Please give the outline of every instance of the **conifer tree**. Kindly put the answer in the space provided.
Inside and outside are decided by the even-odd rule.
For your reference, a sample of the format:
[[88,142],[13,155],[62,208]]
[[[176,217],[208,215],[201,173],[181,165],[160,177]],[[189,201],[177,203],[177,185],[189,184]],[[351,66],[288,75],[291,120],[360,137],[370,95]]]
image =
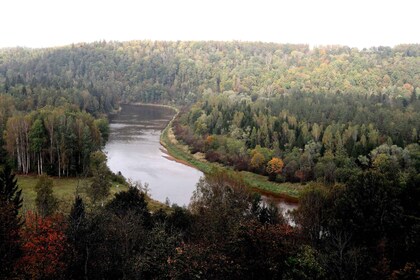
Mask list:
[[18,186],[14,175],[10,167],[7,164],[1,172],[0,170],[0,279],[4,277],[5,279],[9,277],[13,271],[15,261],[19,258],[20,254],[19,235],[18,233],[22,223],[19,214],[19,209],[21,208],[23,200],[21,196],[21,191]]
[[68,226],[66,232],[67,239],[71,248],[70,255],[70,261],[68,269],[68,277],[72,279],[82,279],[86,277],[87,271],[87,267],[89,247],[90,240],[88,234],[88,221],[86,217],[85,205],[81,197],[77,195],[74,202],[70,213],[68,217]]

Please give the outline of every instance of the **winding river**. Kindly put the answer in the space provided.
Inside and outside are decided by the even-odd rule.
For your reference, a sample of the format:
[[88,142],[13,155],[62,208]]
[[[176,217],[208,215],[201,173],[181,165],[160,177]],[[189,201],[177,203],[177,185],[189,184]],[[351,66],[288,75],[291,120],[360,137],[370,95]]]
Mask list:
[[[181,206],[188,205],[191,197],[198,181],[203,173],[194,168],[177,162],[171,159],[166,152],[165,148],[160,144],[160,134],[162,130],[172,118],[174,114],[174,110],[164,107],[149,105],[122,105],[121,111],[110,118],[110,137],[105,147],[105,151],[108,157],[108,165],[111,170],[116,173],[121,172],[123,176],[135,182],[147,183],[151,197],[159,201],[164,202],[169,198],[170,203],[175,203]],[[272,200],[281,207],[284,212],[296,208],[296,204],[287,202],[283,199],[274,198],[264,195],[264,200]]]
[[175,111],[169,108],[147,105],[122,105],[121,111],[117,114],[112,116],[110,120],[110,134],[109,139],[105,147],[105,151],[108,157],[108,166],[114,172],[120,172],[127,178],[135,182],[141,182],[143,185],[147,183],[149,188],[149,193],[153,199],[163,202],[169,199],[170,203],[175,203],[181,206],[188,205],[196,184],[203,173],[193,168],[171,160],[167,154],[165,149],[160,143],[160,134],[162,130],[172,118]]

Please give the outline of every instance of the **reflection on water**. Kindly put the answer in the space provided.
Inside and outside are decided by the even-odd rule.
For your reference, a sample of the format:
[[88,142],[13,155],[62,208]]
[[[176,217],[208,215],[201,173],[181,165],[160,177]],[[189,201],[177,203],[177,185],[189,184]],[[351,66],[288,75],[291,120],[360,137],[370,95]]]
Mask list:
[[179,205],[188,205],[191,196],[199,179],[203,174],[199,171],[195,169],[165,158],[164,148],[160,144],[159,139],[161,131],[173,116],[175,112],[170,109],[161,107],[141,105],[123,105],[120,113],[112,117],[110,127],[111,131],[108,143],[106,144],[105,151],[108,157],[108,165],[113,172],[120,172],[127,178],[133,181],[138,181],[149,184],[151,197],[164,203],[167,197],[171,203],[176,203]]
[[296,225],[291,215],[292,211],[298,208],[298,206],[297,202],[288,201],[287,199],[278,197],[269,196],[265,194],[261,195],[263,202],[276,205],[281,211],[283,215],[286,219],[290,225],[294,226]]

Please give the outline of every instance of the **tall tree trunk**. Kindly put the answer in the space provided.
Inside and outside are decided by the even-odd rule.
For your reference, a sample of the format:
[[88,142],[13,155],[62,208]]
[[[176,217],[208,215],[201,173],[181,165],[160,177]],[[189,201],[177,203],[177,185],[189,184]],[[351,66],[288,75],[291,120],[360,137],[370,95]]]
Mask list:
[[17,137],[16,140],[16,149],[17,157],[18,165],[18,169],[22,171],[23,173],[23,165],[21,155],[18,139]]
[[61,165],[60,150],[57,142],[57,149],[58,165],[58,175],[60,179],[61,177]]
[[37,157],[37,172],[39,176],[40,174],[40,163],[39,154]]
[[30,165],[30,157],[29,140],[29,122],[28,124],[25,120],[24,122],[24,126],[25,130],[24,129],[25,140],[26,156],[27,162],[25,175],[29,173]]
[[40,156],[41,170],[41,174],[43,174],[43,160],[42,155],[40,152]]
[[53,162],[53,139],[54,131],[54,127],[52,126],[50,138],[50,163],[52,166]]

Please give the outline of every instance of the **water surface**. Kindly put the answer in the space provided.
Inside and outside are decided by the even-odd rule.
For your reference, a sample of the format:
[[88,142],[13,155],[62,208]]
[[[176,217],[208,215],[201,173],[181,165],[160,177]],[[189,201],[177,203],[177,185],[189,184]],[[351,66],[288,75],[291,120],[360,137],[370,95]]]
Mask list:
[[175,113],[172,109],[163,107],[144,105],[122,105],[122,109],[120,113],[111,117],[110,124],[110,137],[105,147],[105,151],[108,157],[108,166],[114,172],[121,172],[123,176],[135,182],[139,181],[143,184],[148,182],[150,191],[149,193],[153,199],[163,202],[168,198],[171,203],[175,203],[179,205],[188,205],[191,196],[199,179],[204,174],[193,168],[168,159],[165,148],[159,142],[161,131],[173,117]]

